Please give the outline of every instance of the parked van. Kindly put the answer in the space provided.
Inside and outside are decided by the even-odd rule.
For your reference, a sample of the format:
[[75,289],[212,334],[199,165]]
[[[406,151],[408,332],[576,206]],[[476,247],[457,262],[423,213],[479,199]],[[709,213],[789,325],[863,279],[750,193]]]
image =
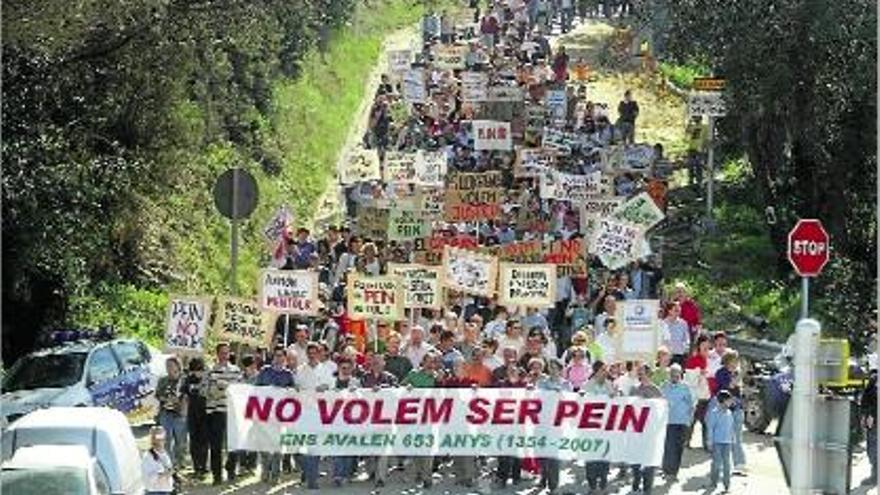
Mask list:
[[12,460],[17,451],[25,447],[45,445],[80,445],[88,449],[89,455],[95,458],[106,479],[112,494],[127,495],[144,495],[145,489],[141,469],[141,459],[132,430],[125,416],[117,410],[104,407],[56,407],[33,411],[9,426],[2,436],[2,461]]

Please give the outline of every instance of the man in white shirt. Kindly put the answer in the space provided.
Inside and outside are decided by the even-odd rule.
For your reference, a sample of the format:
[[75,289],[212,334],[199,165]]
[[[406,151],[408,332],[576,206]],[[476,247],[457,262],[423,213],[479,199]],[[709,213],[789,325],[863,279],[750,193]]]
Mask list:
[[709,353],[707,358],[708,364],[708,376],[714,378],[716,373],[722,366],[722,357],[727,351],[727,340],[726,335],[722,330],[714,334],[714,344],[713,348]]
[[424,341],[424,328],[416,324],[410,331],[409,340],[404,349],[402,354],[409,359],[415,369],[419,368],[424,357],[429,351],[433,349],[431,345]]
[[[297,368],[296,382],[297,388],[302,391],[313,392],[324,392],[335,387],[335,379],[331,367],[325,362],[320,362],[320,345],[315,342],[309,342],[307,346],[307,361]],[[301,467],[303,474],[303,479],[309,489],[318,489],[319,468],[320,456],[304,455],[300,459]]]

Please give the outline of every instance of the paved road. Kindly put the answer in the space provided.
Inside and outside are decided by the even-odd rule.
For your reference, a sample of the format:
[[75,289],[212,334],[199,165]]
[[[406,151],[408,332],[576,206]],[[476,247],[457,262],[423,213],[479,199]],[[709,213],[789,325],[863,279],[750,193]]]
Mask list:
[[[320,484],[322,490],[337,495],[369,494],[373,493],[390,494],[406,493],[410,495],[429,494],[459,494],[478,493],[533,495],[540,493],[536,479],[525,479],[520,486],[506,489],[485,488],[489,480],[489,470],[484,470],[480,488],[468,490],[457,486],[449,468],[440,469],[446,476],[435,475],[435,486],[429,490],[414,487],[412,468],[393,472],[389,477],[389,483],[378,493],[361,469],[356,480],[339,488],[335,488],[327,474],[330,464],[323,462]],[[770,436],[749,434],[745,438],[748,472],[746,476],[733,478],[731,494],[766,495],[781,495],[788,492],[780,465]],[[661,477],[655,483],[654,493],[658,495],[674,495],[690,493],[711,494],[703,488],[707,483],[710,463],[708,455],[699,449],[690,449],[685,452],[684,462],[678,482],[666,485]],[[234,485],[215,487],[203,484],[186,486],[183,493],[197,495],[215,495],[300,494],[313,493],[301,487],[297,475],[287,475],[275,486],[261,484],[255,476],[240,480]],[[878,492],[857,485],[868,475],[869,465],[864,452],[857,452],[853,457],[852,477],[854,488],[850,493],[858,495]],[[582,473],[582,468],[576,470],[569,466],[562,471],[560,492],[588,493],[581,476],[575,481],[575,473]],[[622,495],[632,493],[628,484],[622,481],[614,481],[608,493]],[[695,432],[693,443],[696,445],[699,432]],[[616,474],[617,469],[612,469],[612,477]]]

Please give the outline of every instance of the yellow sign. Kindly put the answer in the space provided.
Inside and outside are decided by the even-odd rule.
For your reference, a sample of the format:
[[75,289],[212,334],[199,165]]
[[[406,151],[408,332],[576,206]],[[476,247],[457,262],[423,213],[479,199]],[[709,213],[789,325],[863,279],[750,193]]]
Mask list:
[[694,90],[701,91],[723,91],[727,80],[720,78],[700,77],[702,78],[694,78],[692,86]]

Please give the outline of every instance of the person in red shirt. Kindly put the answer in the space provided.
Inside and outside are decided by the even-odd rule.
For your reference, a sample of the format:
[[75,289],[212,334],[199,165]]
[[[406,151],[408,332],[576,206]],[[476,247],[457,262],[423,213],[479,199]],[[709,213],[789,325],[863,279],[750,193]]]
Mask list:
[[[703,378],[708,381],[708,369],[709,339],[707,335],[699,335],[696,341],[690,356],[687,359],[685,363],[685,370],[699,370]],[[703,448],[707,450],[707,428],[705,420],[706,412],[709,400],[706,398],[700,398],[697,402],[690,430],[687,434],[685,444],[689,446],[694,424],[698,421],[701,423],[701,427],[703,440]]]
[[680,317],[687,322],[690,332],[692,341],[695,341],[697,335],[701,329],[701,313],[697,304],[687,293],[687,289],[684,284],[679,282],[674,286],[674,300],[680,304]]

